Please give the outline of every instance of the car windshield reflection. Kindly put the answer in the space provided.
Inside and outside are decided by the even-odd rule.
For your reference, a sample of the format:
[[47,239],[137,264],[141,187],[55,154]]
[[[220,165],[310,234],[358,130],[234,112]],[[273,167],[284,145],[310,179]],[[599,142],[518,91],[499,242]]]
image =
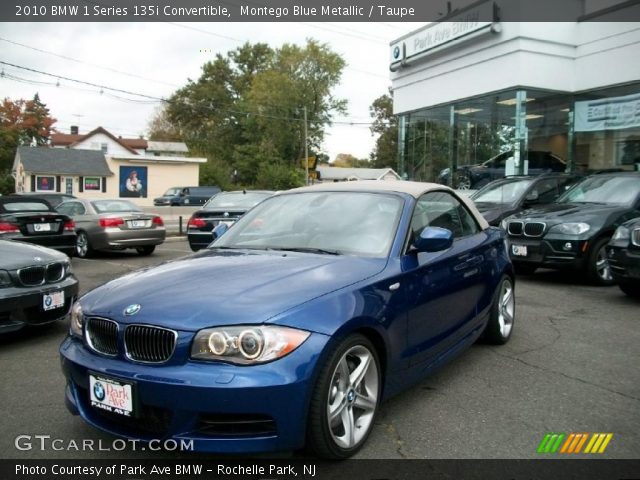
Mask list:
[[481,190],[476,194],[471,197],[475,203],[489,203],[510,204],[516,202],[520,198],[523,193],[531,184],[533,180],[512,180],[490,186]]
[[243,217],[225,234],[212,244],[212,248],[228,248],[281,250],[323,254],[344,254],[369,257],[386,257],[393,242],[404,201],[394,194],[377,194],[362,192],[330,192],[322,191],[279,195],[265,200]]
[[640,185],[637,180],[637,177],[606,177],[597,175],[586,179],[569,190],[558,199],[558,203],[593,203],[619,205],[629,205],[637,198],[640,193]]

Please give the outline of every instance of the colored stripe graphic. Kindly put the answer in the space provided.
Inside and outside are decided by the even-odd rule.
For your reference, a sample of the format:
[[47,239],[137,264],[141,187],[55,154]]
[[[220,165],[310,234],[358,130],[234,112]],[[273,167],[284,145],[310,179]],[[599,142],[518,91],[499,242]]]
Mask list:
[[592,454],[600,454],[604,453],[613,436],[613,433],[572,433],[568,434],[551,432],[546,434],[540,443],[537,449],[537,453],[542,454],[553,454],[557,453],[564,454],[577,454],[581,453]]

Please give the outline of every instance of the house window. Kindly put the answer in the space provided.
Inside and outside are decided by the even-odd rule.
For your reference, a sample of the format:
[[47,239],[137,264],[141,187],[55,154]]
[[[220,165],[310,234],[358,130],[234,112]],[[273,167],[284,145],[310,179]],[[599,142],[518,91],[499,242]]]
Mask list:
[[108,143],[101,143],[100,147],[103,154],[107,154],[108,152]]
[[97,192],[101,191],[102,188],[101,183],[101,177],[84,177],[83,181],[84,187],[84,191],[90,191]]
[[41,192],[52,191],[56,191],[56,176],[44,176],[36,175],[36,191]]

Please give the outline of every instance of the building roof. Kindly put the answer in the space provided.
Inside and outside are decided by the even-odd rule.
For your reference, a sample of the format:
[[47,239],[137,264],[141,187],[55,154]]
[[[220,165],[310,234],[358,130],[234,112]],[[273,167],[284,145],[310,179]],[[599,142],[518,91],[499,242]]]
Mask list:
[[317,167],[321,180],[345,180],[349,179],[368,180],[377,180],[382,178],[389,173],[392,173],[397,179],[401,178],[392,168],[382,168],[378,169],[372,168],[353,168],[331,167]]
[[148,141],[147,151],[154,152],[163,152],[184,153],[188,153],[188,148],[184,142],[176,142],[154,141]]
[[416,199],[428,192],[437,190],[450,192],[469,208],[483,230],[489,227],[485,218],[480,213],[471,199],[467,197],[460,195],[449,187],[439,184],[422,182],[387,180],[362,180],[364,181],[322,183],[311,186],[297,188],[280,193],[287,194],[290,192],[306,192],[327,191],[331,192],[350,191],[379,192],[392,192],[409,194]]
[[109,170],[104,154],[98,150],[64,149],[44,147],[26,147],[22,146],[18,148],[16,155],[16,161],[20,160],[25,171],[29,173],[60,175],[99,176],[110,176],[114,174]]

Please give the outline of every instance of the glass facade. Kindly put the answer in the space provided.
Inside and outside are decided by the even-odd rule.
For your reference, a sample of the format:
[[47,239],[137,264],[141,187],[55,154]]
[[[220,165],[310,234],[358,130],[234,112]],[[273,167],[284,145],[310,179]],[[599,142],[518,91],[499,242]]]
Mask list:
[[[399,172],[406,179],[450,184],[455,187],[478,188],[489,181],[494,175],[537,173],[548,170],[572,172],[614,168],[635,169],[640,161],[640,84],[634,84],[576,95],[575,94],[522,88],[498,92],[400,115]],[[628,112],[626,123],[614,130],[579,131],[575,127],[577,113],[583,118],[587,110],[592,117],[602,107],[605,117],[620,103],[626,110],[636,108],[636,112]],[[470,165],[479,167],[472,170],[479,173],[478,178],[467,178]],[[586,101],[604,100],[595,106]],[[576,112],[576,105],[582,107]],[[638,101],[634,103],[635,93]]]

